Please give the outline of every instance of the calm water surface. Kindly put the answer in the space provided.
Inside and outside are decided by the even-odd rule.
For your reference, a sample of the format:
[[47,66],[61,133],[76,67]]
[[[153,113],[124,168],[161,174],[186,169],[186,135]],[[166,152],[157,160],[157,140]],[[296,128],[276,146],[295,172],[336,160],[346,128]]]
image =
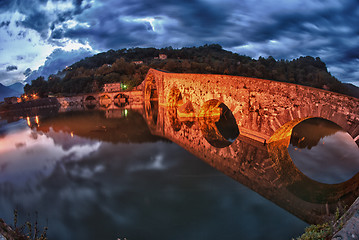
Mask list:
[[[300,235],[308,224],[259,194],[215,169],[205,162],[163,137],[152,135],[142,115],[130,110],[119,110],[115,114],[102,111],[89,111],[62,113],[52,116],[24,119],[10,122],[0,119],[0,217],[11,224],[14,217],[13,210],[18,209],[19,222],[34,221],[37,215],[40,226],[48,226],[48,239],[115,239],[125,237],[130,240],[143,239],[289,239]],[[276,189],[269,190],[269,195],[276,195]],[[332,181],[343,181],[343,174],[339,177]],[[352,177],[356,172],[345,173],[344,175]],[[305,174],[312,175],[305,170],[301,170]],[[308,169],[307,165],[298,169]]]

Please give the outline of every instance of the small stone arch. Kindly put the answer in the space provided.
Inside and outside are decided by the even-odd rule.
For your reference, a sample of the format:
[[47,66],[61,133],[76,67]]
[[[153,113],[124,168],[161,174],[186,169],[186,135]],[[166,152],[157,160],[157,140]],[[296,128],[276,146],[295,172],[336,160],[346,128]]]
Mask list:
[[123,107],[129,104],[129,96],[125,94],[121,93],[118,94],[114,96],[114,100],[113,100],[115,105],[118,107]]
[[101,107],[103,107],[107,108],[111,105],[112,101],[111,97],[107,94],[103,94],[105,95],[101,95],[99,98],[99,103]]
[[94,96],[90,95],[86,97],[84,102],[85,102],[86,107],[89,109],[94,109],[96,106],[98,102],[96,98]]
[[94,96],[90,95],[89,95],[85,98],[85,102],[94,101],[96,101],[96,98]]

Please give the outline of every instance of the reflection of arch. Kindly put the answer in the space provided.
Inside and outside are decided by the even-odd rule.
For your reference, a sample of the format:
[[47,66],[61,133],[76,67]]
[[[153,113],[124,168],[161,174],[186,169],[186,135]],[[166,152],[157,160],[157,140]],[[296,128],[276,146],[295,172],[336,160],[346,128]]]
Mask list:
[[114,97],[114,103],[117,107],[121,107],[125,106],[129,104],[129,97],[127,95],[120,93],[118,94]]
[[85,100],[85,104],[88,109],[94,109],[96,107],[97,101],[95,97],[91,95],[90,95],[86,97]]
[[167,103],[168,107],[174,107],[174,108],[178,107],[178,106],[183,104],[183,99],[182,95],[180,91],[177,87],[173,87],[170,91],[168,95],[168,98]]
[[228,146],[233,143],[235,139],[239,136],[239,130],[235,119],[230,109],[223,103],[217,100],[213,99],[204,103],[200,110],[199,117],[199,122],[202,133],[204,137],[211,145],[216,147],[221,148]]
[[329,136],[343,129],[340,126],[333,122],[322,118],[314,117],[316,118],[312,118],[306,119],[302,121],[293,127],[291,135],[290,143],[294,146],[301,148],[307,148],[311,149],[312,147],[317,145],[321,138],[324,138],[325,136]]
[[[295,165],[292,160],[288,150],[293,130],[298,124],[312,118],[308,117],[309,118],[295,119],[285,124],[275,132],[268,142],[267,146],[268,152],[271,158],[275,163],[274,168],[280,178],[288,182],[286,188],[295,195],[308,202],[321,204],[328,203],[336,203],[340,198],[344,198],[345,194],[349,192],[358,192],[357,183],[359,180],[359,175],[358,173],[350,179],[344,182],[336,184],[331,184],[321,183],[311,179],[302,173]],[[340,194],[332,194],[336,192]],[[309,141],[310,144],[313,141]]]
[[177,87],[173,87],[170,91],[167,99],[168,113],[169,120],[172,127],[174,131],[178,131],[181,129],[182,125],[181,121],[178,119],[177,110],[178,106],[182,105],[183,101],[182,95],[180,91]]
[[157,125],[158,115],[159,108],[158,101],[146,101],[145,104],[145,109],[146,119],[148,123],[149,128],[152,129],[156,129]]
[[100,106],[103,107],[107,108],[111,105],[112,101],[109,95],[105,94],[105,95],[100,96],[99,101]]
[[86,97],[85,100],[86,102],[96,100],[96,98],[94,96],[90,95]]
[[149,73],[146,78],[145,87],[145,101],[157,101],[158,99],[157,84],[154,75],[151,73]]

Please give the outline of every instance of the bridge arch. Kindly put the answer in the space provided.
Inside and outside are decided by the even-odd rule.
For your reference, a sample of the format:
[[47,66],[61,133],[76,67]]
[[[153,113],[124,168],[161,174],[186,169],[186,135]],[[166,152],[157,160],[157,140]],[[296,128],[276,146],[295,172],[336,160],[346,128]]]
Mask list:
[[118,107],[123,107],[129,104],[129,96],[125,94],[121,93],[114,95],[114,100],[113,100],[115,105]]
[[86,96],[84,101],[85,105],[88,109],[94,109],[96,106],[98,102],[96,98],[92,95],[87,95],[89,96]]
[[[330,135],[335,133],[338,131],[346,131],[335,123],[326,119],[317,117],[306,117],[299,119],[295,119],[285,124],[275,132],[268,142],[267,147],[269,155],[274,162],[273,168],[280,178],[288,179],[289,183],[287,187],[288,190],[302,199],[315,203],[329,203],[337,201],[337,196],[331,195],[331,192],[336,192],[344,190],[342,189],[353,191],[359,178],[359,173],[354,172],[347,174],[348,178],[344,181],[332,183],[327,183],[321,182],[313,175],[306,175],[295,163],[287,147],[292,143],[293,137],[295,137],[295,143],[296,147],[312,147],[320,140],[316,138],[307,140],[301,135],[297,136],[293,135],[293,129],[300,126],[300,124],[308,120],[321,120],[330,125],[331,129],[322,130],[322,135]],[[334,169],[342,174],[344,173],[342,167],[348,167],[346,163],[342,162],[343,166]],[[350,164],[350,169],[355,170],[353,164]],[[353,157],[352,161],[357,161],[357,158]],[[325,173],[325,169],[321,169]],[[332,189],[329,192],[328,189]]]
[[107,94],[102,94],[104,95],[99,96],[99,103],[101,107],[105,107],[106,108],[110,107],[110,106],[112,102],[112,101],[111,97]]
[[212,99],[202,104],[198,117],[200,128],[203,136],[207,141],[210,144],[215,147],[220,148],[226,147],[232,144],[239,135],[239,130],[237,125],[236,120],[231,111],[225,104],[216,99]]
[[92,101],[96,101],[96,97],[92,95],[88,95],[86,96],[85,97],[85,102]]
[[[326,120],[330,121],[336,124],[342,128],[342,129],[350,134],[359,147],[359,115],[355,116],[359,111],[359,104],[356,109],[357,113],[353,112],[345,111],[338,111],[341,106],[335,106],[328,104],[322,106],[315,104],[306,104],[294,106],[295,110],[292,107],[280,112],[272,118],[272,122],[270,124],[272,131],[271,136],[273,136],[277,131],[288,123],[297,120],[302,121],[309,118],[322,118]],[[338,105],[345,104],[340,102]],[[355,100],[359,103],[358,99],[353,99]]]

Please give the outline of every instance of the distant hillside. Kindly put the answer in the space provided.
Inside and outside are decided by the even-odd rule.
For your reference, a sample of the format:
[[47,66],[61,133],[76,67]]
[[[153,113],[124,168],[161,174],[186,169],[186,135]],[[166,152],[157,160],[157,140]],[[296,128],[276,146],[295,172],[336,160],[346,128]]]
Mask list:
[[[328,72],[326,65],[320,58],[314,58],[310,56],[302,57],[291,60],[277,60],[272,57],[265,58],[261,57],[257,60],[252,58],[225,50],[217,44],[203,46],[177,49],[170,47],[160,49],[152,48],[137,48],[114,50],[110,50],[81,60],[77,62],[55,75],[51,75],[46,81],[42,76],[33,81],[31,85],[25,85],[25,93],[38,93],[42,96],[46,96],[49,92],[56,94],[74,94],[97,91],[101,90],[105,83],[121,82],[130,88],[138,85],[142,82],[150,68],[154,68],[171,72],[186,73],[217,74],[222,74],[252,77],[299,84],[355,96],[351,86],[346,85],[340,82]],[[164,57],[161,60],[160,55]]]
[[3,101],[5,97],[18,96],[22,94],[10,88],[5,86],[0,83],[0,101]]
[[359,87],[356,86],[352,84],[346,83],[344,83],[350,92],[350,95],[355,96],[353,97],[359,98]]
[[22,83],[16,82],[18,83],[15,83],[11,85],[7,86],[9,88],[21,94],[24,93],[24,85]]

